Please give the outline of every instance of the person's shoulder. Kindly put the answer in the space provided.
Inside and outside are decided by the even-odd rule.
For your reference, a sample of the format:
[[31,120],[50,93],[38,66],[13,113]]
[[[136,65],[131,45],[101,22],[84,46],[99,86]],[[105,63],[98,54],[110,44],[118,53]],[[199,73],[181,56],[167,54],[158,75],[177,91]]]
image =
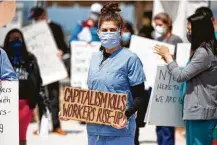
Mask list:
[[37,59],[34,54],[28,52],[27,58],[28,56],[27,60],[28,59],[27,61],[35,63],[36,61],[37,63]]
[[61,29],[61,25],[51,21],[50,24],[51,27],[53,27]]
[[123,54],[125,58],[130,59],[138,59],[140,58],[136,55],[138,54],[136,54],[127,48],[123,48],[122,51],[122,56]]
[[8,56],[7,55],[4,49],[0,48],[0,55],[4,56]]
[[178,36],[174,34],[172,34],[171,37],[173,40],[180,42],[182,42],[182,41],[181,37]]

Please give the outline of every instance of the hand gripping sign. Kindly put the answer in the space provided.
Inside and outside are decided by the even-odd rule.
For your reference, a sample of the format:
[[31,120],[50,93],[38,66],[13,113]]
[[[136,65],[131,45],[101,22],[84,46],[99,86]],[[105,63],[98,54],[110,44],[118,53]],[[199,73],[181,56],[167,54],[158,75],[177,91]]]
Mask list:
[[63,101],[61,103],[61,109],[60,118],[64,120],[70,120],[83,121],[89,123],[101,124],[108,125],[114,125],[118,124],[125,119],[125,112],[126,108],[127,96],[126,94],[121,94],[104,92],[100,91],[89,90],[73,88],[69,87],[65,89]]

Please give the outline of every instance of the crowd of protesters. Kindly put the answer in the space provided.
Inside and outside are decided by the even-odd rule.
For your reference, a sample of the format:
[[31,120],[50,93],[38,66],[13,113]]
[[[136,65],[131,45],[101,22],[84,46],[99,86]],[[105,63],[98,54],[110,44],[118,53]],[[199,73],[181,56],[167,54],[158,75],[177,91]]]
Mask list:
[[[137,56],[129,50],[131,37],[132,35],[136,35],[136,30],[131,23],[124,20],[120,14],[121,10],[116,2],[108,2],[104,6],[98,3],[94,3],[90,8],[89,19],[78,22],[71,35],[69,42],[76,41],[83,41],[88,42],[97,41],[101,42],[101,47],[99,51],[91,60],[88,78],[88,89],[117,93],[115,92],[128,93],[128,98],[127,109],[125,113],[126,119],[117,126],[111,126],[91,124],[87,123],[88,145],[104,145],[102,144],[113,145],[123,144],[130,145],[139,145],[139,130],[147,124],[144,121],[152,87],[145,91],[145,84],[146,78],[141,61]],[[212,11],[206,7],[201,7],[196,10],[194,14],[187,18],[187,32],[186,36],[191,46],[191,54],[188,63],[184,69],[180,70],[175,61],[175,56],[170,55],[167,47],[158,45],[153,48],[157,54],[161,56],[167,64],[169,70],[177,82],[185,82],[183,118],[186,123],[186,135],[187,145],[212,145],[212,134],[217,123],[217,82],[216,78],[217,70],[217,44],[216,39],[217,33],[214,28],[215,23]],[[12,29],[5,37],[4,45],[0,52],[0,76],[1,80],[15,81],[19,79],[19,115],[20,145],[26,145],[26,133],[33,116],[33,111],[38,105],[40,120],[48,107],[52,115],[53,132],[62,135],[67,135],[66,131],[62,130],[59,118],[59,100],[60,94],[59,90],[60,86],[60,82],[55,82],[46,86],[42,86],[42,81],[36,57],[28,51],[22,32],[17,29]],[[172,33],[173,27],[173,22],[168,13],[160,13],[152,17],[152,12],[144,12],[142,28],[137,31],[139,36],[175,45],[183,42],[181,38]],[[71,53],[64,38],[64,34],[60,25],[53,22],[48,18],[44,9],[40,7],[35,7],[31,9],[29,18],[36,21],[44,21],[48,24],[58,48],[57,56],[64,62],[69,73],[70,67],[69,60],[63,60],[63,55]],[[156,132],[158,145],[175,145],[175,128],[156,126]],[[41,130],[35,129],[32,134],[38,135]],[[44,93],[47,88],[48,93]],[[154,24],[152,27],[152,20]]]

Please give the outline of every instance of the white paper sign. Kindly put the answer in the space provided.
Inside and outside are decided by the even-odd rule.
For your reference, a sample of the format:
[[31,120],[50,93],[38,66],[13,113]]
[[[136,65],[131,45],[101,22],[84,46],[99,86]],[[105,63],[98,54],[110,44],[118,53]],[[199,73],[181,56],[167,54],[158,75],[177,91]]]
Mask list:
[[83,88],[83,89],[87,88],[87,80],[89,67],[91,58],[93,54],[94,53],[98,52],[101,45],[101,43],[99,42],[95,42],[89,43],[82,41],[72,41],[71,44],[71,85],[72,87],[76,87]]
[[154,53],[154,46],[158,44],[159,45],[164,45],[168,47],[169,47],[171,55],[172,54],[174,54],[175,46],[157,41],[152,40],[137,36],[133,35],[135,36],[132,36],[130,46],[130,50],[138,55],[138,56],[141,60],[143,64],[143,68],[146,76],[147,81],[145,82],[145,86],[147,90],[149,87],[153,87],[156,73],[157,67],[158,65],[162,65],[165,64],[164,60],[162,60],[160,56]]
[[184,122],[182,118],[182,95],[181,97],[182,91],[182,83],[178,83],[174,81],[173,77],[167,68],[167,66],[158,66],[157,71],[154,87],[152,91],[149,107],[148,113],[148,117],[147,121],[149,125],[166,126],[183,126]]
[[176,57],[176,61],[180,68],[181,67],[185,67],[190,57],[190,53],[191,45],[190,43],[181,43],[177,44],[177,50]]
[[58,49],[55,42],[52,34],[49,27],[46,22],[39,22],[34,24],[27,26],[22,29],[27,47],[28,51],[29,51],[35,55],[37,59],[39,65],[40,71],[41,77],[42,75],[43,86],[46,85],[50,84],[57,81],[64,79],[67,77],[67,72],[65,67],[63,63],[57,56]]
[[1,145],[19,145],[19,125],[18,104],[19,100],[18,93],[18,82],[14,81],[15,82],[10,82],[6,81],[4,82],[0,82],[0,139]]

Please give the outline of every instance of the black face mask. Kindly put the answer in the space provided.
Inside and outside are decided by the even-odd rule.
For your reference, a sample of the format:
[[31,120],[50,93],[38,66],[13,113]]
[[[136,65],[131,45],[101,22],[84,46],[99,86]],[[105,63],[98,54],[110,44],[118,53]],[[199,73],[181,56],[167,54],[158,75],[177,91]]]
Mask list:
[[190,33],[188,31],[186,35],[186,36],[189,42],[191,42],[191,37],[192,37]]

